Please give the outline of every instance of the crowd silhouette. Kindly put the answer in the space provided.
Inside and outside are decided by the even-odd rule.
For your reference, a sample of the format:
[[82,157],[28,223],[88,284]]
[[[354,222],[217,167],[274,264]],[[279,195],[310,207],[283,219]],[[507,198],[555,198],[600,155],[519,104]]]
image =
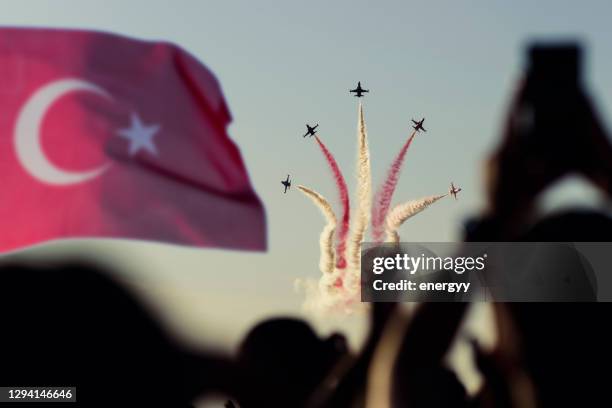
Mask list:
[[[607,386],[612,335],[606,325],[612,308],[606,303],[494,303],[495,325],[498,340],[493,350],[485,350],[472,340],[473,359],[484,381],[477,393],[470,393],[444,361],[469,308],[469,303],[423,303],[416,308],[407,324],[399,315],[400,304],[375,302],[370,309],[370,329],[362,349],[351,353],[344,338],[339,332],[323,339],[303,320],[277,317],[260,323],[247,334],[235,356],[186,351],[173,340],[131,293],[99,266],[69,261],[56,264],[5,264],[0,267],[0,314],[3,325],[0,358],[0,385],[76,385],[78,406],[190,407],[198,397],[221,394],[228,397],[226,407],[517,407],[606,406],[610,403]],[[537,199],[545,189],[565,175],[579,173],[609,197],[612,192],[612,147],[591,101],[580,82],[580,47],[560,44],[530,47],[528,67],[509,109],[501,142],[486,164],[489,210],[466,224],[465,241],[612,241],[612,219],[603,211],[574,209],[544,217],[538,213]]]

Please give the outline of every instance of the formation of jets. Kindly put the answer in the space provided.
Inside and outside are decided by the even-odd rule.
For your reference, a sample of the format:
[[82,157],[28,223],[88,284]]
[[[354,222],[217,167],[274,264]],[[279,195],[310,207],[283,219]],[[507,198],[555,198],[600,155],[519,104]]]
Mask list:
[[[354,93],[356,97],[363,97],[363,94],[370,91],[362,88],[360,80],[356,88],[348,91],[350,93]],[[419,121],[412,119],[413,125],[413,129],[417,132],[421,131],[426,132],[426,130],[423,125],[425,118],[423,118]],[[311,137],[316,135],[316,130],[320,124],[315,124],[313,127],[306,123],[307,132],[303,136],[304,138],[308,136]],[[462,189],[455,186],[452,181],[449,190],[449,194],[457,200],[457,195]],[[281,183],[284,187],[284,194],[291,186],[290,175],[287,175],[286,180],[282,180]]]
[[306,124],[307,130],[307,132],[302,136],[304,137],[309,136],[311,137],[315,135],[316,133],[316,129],[319,125],[317,124],[313,127],[309,126],[311,125]]
[[418,131],[422,130],[422,131],[426,132],[426,130],[423,126],[423,121],[424,123],[425,118],[423,118],[419,121],[415,121],[413,118],[412,121],[414,125],[413,124],[413,129],[418,132]]
[[368,93],[369,91],[362,88],[359,80],[357,87],[355,89],[351,90],[348,91],[351,93],[355,93],[355,97],[362,97],[363,95],[363,93]]
[[463,190],[462,189],[455,186],[453,182],[451,182],[451,185],[449,190],[449,194],[452,195],[457,201],[457,193],[458,193]]
[[290,175],[287,175],[287,179],[282,181],[281,182],[281,183],[284,187],[284,193],[288,192],[287,191],[291,186]]

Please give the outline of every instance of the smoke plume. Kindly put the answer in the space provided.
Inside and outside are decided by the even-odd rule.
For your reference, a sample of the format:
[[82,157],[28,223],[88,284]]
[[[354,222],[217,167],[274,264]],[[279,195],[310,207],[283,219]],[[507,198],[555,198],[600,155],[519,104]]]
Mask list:
[[372,212],[372,237],[375,242],[382,242],[384,231],[384,222],[391,203],[392,198],[398,182],[401,168],[406,154],[417,132],[413,131],[392,163],[385,181],[381,187],[377,192],[375,199],[375,205]]
[[333,237],[336,227],[336,217],[331,206],[323,196],[316,192],[306,187],[299,185],[298,189],[311,199],[316,206],[320,209],[327,222],[320,236],[320,261],[319,266],[322,273],[332,273],[334,269],[334,264],[335,256],[333,246]]
[[336,256],[336,267],[342,269],[346,267],[346,242],[349,229],[349,217],[350,205],[347,185],[340,169],[333,155],[317,135],[315,138],[331,169],[339,192],[343,211],[340,226],[337,233]]
[[443,195],[438,195],[425,197],[417,200],[412,200],[394,207],[386,217],[386,225],[387,241],[396,242],[400,239],[397,233],[397,229],[408,219],[421,212],[442,198],[449,194],[445,194]]

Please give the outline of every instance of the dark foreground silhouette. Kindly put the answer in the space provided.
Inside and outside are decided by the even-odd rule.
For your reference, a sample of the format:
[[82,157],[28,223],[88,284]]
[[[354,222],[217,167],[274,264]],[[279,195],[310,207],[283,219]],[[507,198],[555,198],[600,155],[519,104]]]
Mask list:
[[3,265],[0,269],[0,319],[4,324],[1,336],[0,362],[0,384],[8,386],[77,386],[77,403],[84,406],[189,406],[194,397],[210,389],[224,389],[222,384],[229,383],[224,377],[228,372],[228,363],[217,357],[195,355],[182,350],[172,341],[134,297],[99,268],[81,263],[64,263],[52,266]]

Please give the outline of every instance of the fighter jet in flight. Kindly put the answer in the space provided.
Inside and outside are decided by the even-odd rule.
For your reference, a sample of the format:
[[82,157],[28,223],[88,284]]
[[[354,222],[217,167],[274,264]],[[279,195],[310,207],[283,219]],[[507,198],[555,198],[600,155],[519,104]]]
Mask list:
[[313,127],[309,126],[311,125],[306,124],[307,130],[307,132],[302,136],[304,137],[309,136],[311,137],[315,135],[316,133],[315,129],[320,125],[317,124]]
[[281,182],[282,185],[284,185],[284,192],[285,194],[290,187],[291,187],[291,183],[289,175],[287,175],[287,179],[282,181]]
[[358,82],[358,87],[352,90],[349,90],[350,93],[355,93],[356,95],[354,96],[358,97],[362,97],[363,95],[361,94],[366,93],[370,92],[369,91],[362,88],[360,82]]
[[457,201],[457,193],[458,193],[463,190],[462,189],[457,187],[455,187],[453,182],[451,182],[451,185],[449,190],[449,194],[451,194]]
[[413,118],[412,121],[414,123],[413,130],[414,128],[417,132],[421,130],[425,132],[426,132],[426,129],[424,129],[423,124],[425,118],[422,118],[421,121],[415,121]]

